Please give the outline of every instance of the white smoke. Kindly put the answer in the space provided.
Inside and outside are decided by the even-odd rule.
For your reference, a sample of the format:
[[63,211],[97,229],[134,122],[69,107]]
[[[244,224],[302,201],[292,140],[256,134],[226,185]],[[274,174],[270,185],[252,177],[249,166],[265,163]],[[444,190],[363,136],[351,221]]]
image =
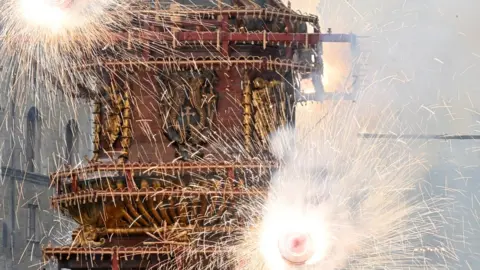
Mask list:
[[[360,105],[370,112],[376,111],[378,115],[393,111],[403,128],[379,129],[379,123],[371,122],[363,131],[375,133],[442,134],[467,134],[478,135],[480,120],[480,90],[477,89],[480,59],[480,46],[478,16],[480,8],[480,2],[473,0],[452,1],[448,0],[355,0],[345,1],[331,0],[315,1],[293,1],[291,6],[319,15],[323,33],[331,27],[333,33],[345,33],[352,32],[360,36],[369,36],[359,40],[362,62],[361,76],[364,95]],[[479,145],[478,141],[433,141],[417,140],[416,153],[426,156],[430,173],[425,176],[431,185],[430,192],[456,198],[456,210],[451,214],[455,220],[446,237],[460,236],[456,248],[459,252],[459,265],[455,269],[479,269],[478,255],[480,248],[477,235],[480,225],[475,213],[480,209],[478,198],[480,187],[478,183],[480,159],[478,153]],[[325,104],[301,108],[299,123],[316,122],[325,114]],[[325,45],[324,58],[329,65],[333,61],[345,62],[345,50],[334,44]],[[335,69],[347,73],[347,69]]]

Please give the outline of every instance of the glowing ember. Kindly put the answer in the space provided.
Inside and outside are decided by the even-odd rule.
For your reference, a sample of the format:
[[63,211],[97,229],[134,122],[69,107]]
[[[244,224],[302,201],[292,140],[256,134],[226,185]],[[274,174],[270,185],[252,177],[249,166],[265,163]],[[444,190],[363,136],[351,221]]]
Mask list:
[[311,240],[308,234],[302,233],[292,233],[286,235],[280,240],[279,245],[279,250],[283,258],[288,262],[292,264],[303,264],[311,258],[313,254],[313,249],[311,245]]
[[[300,80],[300,88],[302,93],[307,94],[312,94],[316,92],[316,91],[312,78],[306,78]],[[333,76],[333,69],[331,69],[329,65],[325,62],[323,62],[323,73],[321,77],[323,87],[327,87],[329,84],[329,77]]]
[[300,86],[302,93],[307,94],[312,94],[316,92],[315,89],[313,82],[311,78],[307,78],[309,79],[302,79],[300,82]]
[[68,6],[70,2],[62,2],[42,0],[20,0],[20,6],[21,10],[24,17],[27,21],[42,27],[50,28],[51,30],[56,31],[62,27],[65,22],[66,18],[66,14],[64,8]]
[[324,86],[327,86],[329,83],[328,76],[329,78],[328,74],[330,70],[331,72],[331,70],[328,64],[324,60],[323,65],[323,67],[322,82]]

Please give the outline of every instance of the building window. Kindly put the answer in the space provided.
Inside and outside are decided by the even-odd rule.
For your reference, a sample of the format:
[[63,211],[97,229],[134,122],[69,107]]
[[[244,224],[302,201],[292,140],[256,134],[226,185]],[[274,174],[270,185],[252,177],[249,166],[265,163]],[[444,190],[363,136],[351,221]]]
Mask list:
[[39,143],[40,139],[40,116],[38,110],[33,106],[28,112],[27,116],[26,139],[26,149],[25,147],[26,155],[26,170],[29,172],[34,172],[35,168],[35,155],[38,154],[39,149],[40,145]]
[[8,246],[8,227],[6,223],[4,222],[2,222],[2,235],[1,233],[2,237],[2,248],[7,248]]
[[38,205],[34,204],[28,204],[27,207],[28,212],[27,213],[27,225],[26,240],[29,242],[38,242],[37,223],[37,219]]
[[66,157],[68,164],[73,165],[75,164],[75,159],[77,155],[78,147],[78,126],[75,120],[71,120],[67,123],[65,136],[66,142]]

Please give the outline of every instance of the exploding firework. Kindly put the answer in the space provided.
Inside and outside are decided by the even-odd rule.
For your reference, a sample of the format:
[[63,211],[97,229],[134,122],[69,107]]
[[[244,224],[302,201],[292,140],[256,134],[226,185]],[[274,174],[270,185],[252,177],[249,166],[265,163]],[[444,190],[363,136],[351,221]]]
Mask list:
[[[10,100],[16,100],[18,105],[22,105],[20,101],[26,102],[37,89],[42,94],[35,97],[41,103],[49,103],[50,108],[55,108],[55,104],[59,102],[58,96],[69,99],[81,93],[85,94],[85,89],[92,89],[94,84],[97,80],[94,72],[79,72],[78,68],[87,63],[100,61],[100,56],[104,53],[106,48],[115,38],[112,34],[112,29],[123,27],[131,24],[131,13],[127,10],[131,3],[127,1],[102,0],[98,1],[89,1],[9,0],[4,0],[0,6],[1,22],[1,32],[0,53],[2,57],[0,64],[2,68],[1,77],[2,82],[9,83],[12,90],[6,94]],[[66,103],[75,104],[73,100]]]
[[425,167],[419,158],[414,157],[408,147],[412,142],[385,141],[380,139],[369,141],[359,139],[356,135],[358,123],[353,122],[355,109],[351,109],[349,113],[336,113],[323,119],[321,124],[312,131],[287,129],[278,131],[272,138],[272,150],[283,164],[273,175],[268,196],[259,201],[248,203],[252,207],[247,215],[251,220],[236,251],[236,262],[243,269],[431,269],[446,269],[452,266],[455,259],[454,251],[447,240],[434,243],[426,239],[441,235],[443,230],[453,221],[446,216],[448,199],[431,196],[423,190],[426,184],[419,175]]

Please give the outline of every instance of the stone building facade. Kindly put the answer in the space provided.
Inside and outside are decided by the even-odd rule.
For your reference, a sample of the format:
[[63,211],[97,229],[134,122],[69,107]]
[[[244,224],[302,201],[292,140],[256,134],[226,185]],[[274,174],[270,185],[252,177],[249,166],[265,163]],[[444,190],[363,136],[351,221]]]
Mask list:
[[91,107],[88,101],[64,99],[63,95],[50,92],[48,94],[40,89],[25,91],[21,91],[10,83],[0,84],[0,224],[0,269],[10,270],[39,269],[41,265],[41,246],[51,242],[66,241],[60,237],[69,233],[63,232],[70,222],[50,208],[49,199],[53,191],[49,188],[49,174],[67,164],[77,166],[84,162],[84,157],[91,153],[92,120],[90,111]]

